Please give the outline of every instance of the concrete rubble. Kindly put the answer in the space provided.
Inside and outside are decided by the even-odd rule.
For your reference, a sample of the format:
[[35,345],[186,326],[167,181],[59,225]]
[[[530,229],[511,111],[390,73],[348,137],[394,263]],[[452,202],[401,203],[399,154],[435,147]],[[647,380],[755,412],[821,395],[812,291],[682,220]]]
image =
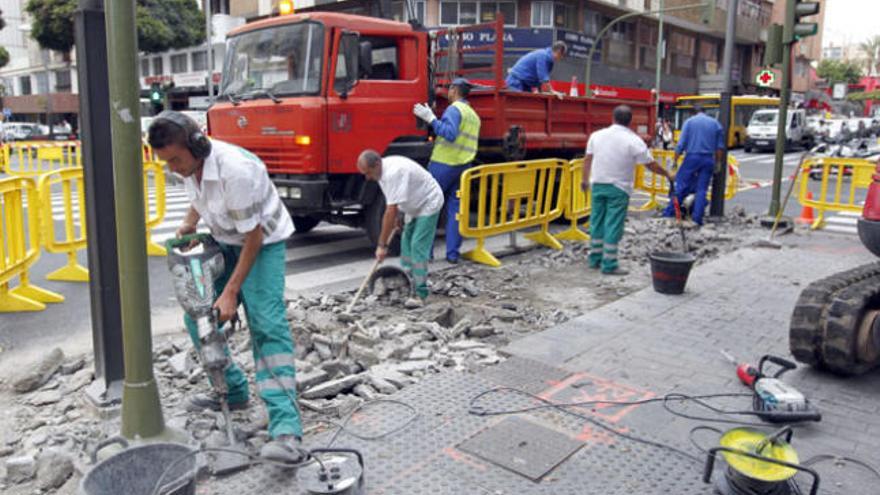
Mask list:
[[[496,350],[525,334],[548,328],[650,284],[647,253],[653,250],[680,250],[680,238],[676,227],[663,219],[630,219],[622,245],[622,262],[632,273],[612,280],[586,268],[587,243],[567,244],[562,252],[540,248],[506,258],[501,269],[466,263],[429,274],[431,295],[425,308],[403,311],[400,280],[379,281],[380,294],[368,295],[356,304],[350,314],[345,311],[354,292],[291,297],[286,310],[296,348],[296,387],[307,433],[328,426],[319,419],[329,416],[339,420],[364,402],[387,396],[430,375],[447,370],[470,372],[505,360]],[[47,494],[66,490],[88,470],[88,456],[99,441],[119,433],[119,419],[102,419],[86,406],[82,390],[94,377],[92,358],[66,358],[60,349],[54,349],[31,372],[12,379],[2,392],[10,394],[8,413],[15,427],[0,434],[0,491],[22,484]],[[184,329],[177,336],[154,344],[154,361],[167,425],[187,432],[196,443],[216,446],[224,444],[222,415],[210,411],[188,412],[186,406],[189,395],[208,390],[208,384]],[[752,228],[758,220],[735,210],[726,223],[688,231],[689,246],[702,262],[767,234]],[[265,411],[252,386],[251,408],[232,413],[241,438],[255,451],[267,441]],[[253,379],[254,365],[246,328],[232,334],[230,344],[231,356]]]

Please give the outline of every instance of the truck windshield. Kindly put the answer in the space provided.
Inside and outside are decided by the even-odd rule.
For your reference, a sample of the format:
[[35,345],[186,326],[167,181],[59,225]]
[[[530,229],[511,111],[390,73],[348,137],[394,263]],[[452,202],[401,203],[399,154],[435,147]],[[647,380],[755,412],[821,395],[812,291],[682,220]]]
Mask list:
[[314,94],[320,92],[323,49],[323,26],[314,22],[301,22],[244,33],[228,39],[223,74],[221,96],[246,99],[276,95],[291,95]]

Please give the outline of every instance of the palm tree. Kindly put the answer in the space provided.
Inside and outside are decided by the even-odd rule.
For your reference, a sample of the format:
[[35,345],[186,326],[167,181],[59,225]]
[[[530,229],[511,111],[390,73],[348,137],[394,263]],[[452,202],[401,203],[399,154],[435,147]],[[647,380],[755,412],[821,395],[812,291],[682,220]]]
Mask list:
[[872,38],[870,38],[859,44],[859,48],[865,55],[867,68],[869,75],[875,75],[880,68],[880,35],[876,35]]

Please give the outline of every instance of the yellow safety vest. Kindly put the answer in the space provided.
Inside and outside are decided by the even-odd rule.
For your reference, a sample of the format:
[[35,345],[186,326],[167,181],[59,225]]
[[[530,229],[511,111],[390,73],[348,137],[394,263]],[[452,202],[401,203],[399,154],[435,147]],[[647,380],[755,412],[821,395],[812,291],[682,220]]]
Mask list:
[[457,101],[451,105],[459,110],[461,117],[458,135],[454,142],[450,142],[442,137],[437,136],[430,160],[452,166],[466,165],[472,162],[476,155],[481,122],[479,117],[473,109],[468,104],[461,101]]

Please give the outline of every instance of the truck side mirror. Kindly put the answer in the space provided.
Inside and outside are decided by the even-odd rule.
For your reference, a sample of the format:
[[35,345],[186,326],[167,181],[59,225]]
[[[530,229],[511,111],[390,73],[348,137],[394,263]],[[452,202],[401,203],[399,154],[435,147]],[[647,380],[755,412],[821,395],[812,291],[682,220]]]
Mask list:
[[359,46],[358,41],[359,37],[357,33],[346,32],[342,36],[339,47],[339,53],[337,59],[337,65],[342,65],[342,67],[337,67],[334,85],[335,90],[343,99],[347,98],[349,92],[356,84],[359,78]]
[[358,62],[360,74],[361,77],[369,78],[372,74],[372,43],[368,41],[361,41],[359,44],[359,51]]

